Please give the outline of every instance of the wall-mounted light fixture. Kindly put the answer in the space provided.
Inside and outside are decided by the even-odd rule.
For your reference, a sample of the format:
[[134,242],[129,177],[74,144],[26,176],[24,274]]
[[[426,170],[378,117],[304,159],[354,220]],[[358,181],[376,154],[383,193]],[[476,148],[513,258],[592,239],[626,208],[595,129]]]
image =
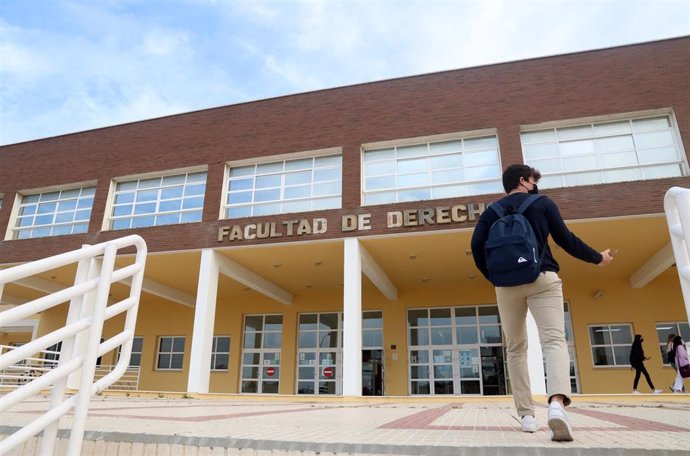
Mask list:
[[601,289],[599,289],[594,292],[593,297],[595,299],[599,299],[603,297],[604,293],[605,292]]

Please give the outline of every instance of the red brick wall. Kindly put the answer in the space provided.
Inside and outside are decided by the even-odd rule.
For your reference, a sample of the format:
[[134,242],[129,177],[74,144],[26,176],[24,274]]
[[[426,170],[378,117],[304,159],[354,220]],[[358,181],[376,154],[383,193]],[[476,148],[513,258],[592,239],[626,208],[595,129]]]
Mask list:
[[[15,191],[96,179],[98,183],[95,203],[88,234],[21,241],[0,241],[0,263],[28,260],[125,235],[132,231],[100,232],[110,178],[118,176],[206,164],[209,168],[203,223],[135,230],[144,236],[152,252],[217,246],[217,227],[249,221],[217,221],[225,161],[341,146],[343,150],[343,210],[255,218],[252,222],[327,217],[330,231],[311,239],[342,237],[340,221],[343,214],[371,213],[373,229],[366,235],[397,231],[385,228],[385,213],[390,210],[443,206],[496,199],[496,195],[360,208],[360,146],[370,142],[489,128],[497,128],[504,165],[522,161],[518,126],[550,121],[671,107],[675,112],[684,146],[690,149],[690,36],[671,40],[403,78],[258,101],[0,147],[0,190],[6,201],[0,212],[0,231],[5,234]],[[661,213],[664,192],[673,185],[690,187],[690,178],[679,178],[552,190],[547,193],[558,202],[566,219]],[[415,228],[421,230],[448,228],[439,225]]]

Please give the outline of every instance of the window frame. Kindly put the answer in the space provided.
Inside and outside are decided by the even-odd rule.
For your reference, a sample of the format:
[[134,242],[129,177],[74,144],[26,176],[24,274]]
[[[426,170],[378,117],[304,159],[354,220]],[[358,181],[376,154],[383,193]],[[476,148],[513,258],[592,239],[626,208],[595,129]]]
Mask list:
[[[156,371],[165,371],[180,372],[184,370],[184,358],[186,347],[186,336],[182,335],[176,335],[174,336],[158,336],[154,369]],[[166,368],[159,367],[160,357],[161,354],[167,354],[171,356],[169,365],[172,366],[172,355],[182,353],[182,366],[179,368],[174,368],[170,367]],[[163,339],[171,339],[171,352],[161,352],[161,346]],[[184,343],[184,347],[182,352],[178,352],[174,351],[174,345],[176,339],[182,339]]]
[[[141,363],[143,350],[144,338],[143,336],[137,336],[133,336],[132,349],[130,357],[130,360],[128,364],[128,368],[132,367],[136,367],[141,368]],[[116,365],[119,361],[122,348],[120,344],[117,348],[115,359],[115,363]],[[141,343],[141,350],[136,352],[135,347],[135,341],[140,339]],[[139,355],[139,364],[132,364],[132,358],[135,354]]]
[[[343,183],[343,152],[342,147],[332,147],[328,148],[262,157],[243,160],[232,160],[225,163],[219,210],[219,220],[236,220],[244,218],[249,218],[282,215],[287,214],[342,209]],[[282,198],[274,202],[281,205],[281,212],[263,215],[252,215],[240,217],[228,217],[227,212],[230,206],[227,201],[229,192],[230,172],[232,168],[275,163],[310,158],[314,159],[328,156],[339,156],[341,160],[340,169],[340,192],[338,196],[340,199],[340,204],[338,208],[322,209],[313,209],[301,211],[287,212],[282,212],[282,204],[293,201]],[[282,195],[286,187],[283,179],[281,178],[280,190]],[[293,200],[295,201],[315,201],[314,196],[307,198]],[[242,206],[254,207],[257,203],[253,201]],[[275,173],[280,176],[285,176],[285,169],[280,173]],[[256,178],[256,172],[252,175]],[[315,170],[312,166],[311,171]],[[254,186],[251,190],[255,190]]]
[[[594,350],[595,347],[608,347],[612,348],[613,360],[615,364],[615,352],[613,351],[613,347],[625,347],[629,350],[634,339],[635,334],[633,324],[628,322],[625,323],[609,323],[591,324],[587,325],[588,342],[590,347],[590,355],[592,367],[596,369],[619,369],[624,368],[629,369],[630,365],[626,358],[626,364],[598,365],[595,363]],[[594,327],[607,327],[610,334],[610,328],[613,326],[627,326],[630,331],[630,342],[625,344],[602,344],[592,344],[592,334],[590,329]]]
[[[90,180],[53,186],[19,190],[15,192],[14,199],[9,219],[7,226],[4,240],[8,241],[13,240],[20,240],[15,235],[16,233],[18,237],[19,230],[15,230],[19,216],[19,212],[22,205],[22,199],[29,196],[55,192],[60,192],[68,190],[81,190],[85,188],[94,188],[93,201],[90,209],[91,213],[88,220],[83,221],[87,223],[87,231],[83,233],[77,233],[61,234],[38,237],[31,237],[22,240],[49,238],[60,236],[87,234],[91,225],[91,220],[93,216],[93,210],[95,202],[97,190],[97,180]],[[56,225],[52,224],[47,226],[52,227]],[[3,205],[7,202],[3,200]]]
[[[111,179],[101,228],[102,231],[122,231],[143,228],[147,228],[173,226],[190,223],[201,223],[203,220],[203,214],[206,203],[206,191],[208,187],[208,165],[201,165],[146,173],[128,175],[115,177]],[[201,209],[202,220],[194,222],[182,222],[170,224],[158,225],[154,224],[143,227],[136,227],[113,229],[112,227],[114,222],[113,215],[115,204],[115,198],[118,184],[128,182],[157,178],[161,178],[185,174],[192,174],[206,172],[206,178],[205,187]],[[167,213],[156,212],[145,214],[148,216],[154,216]],[[169,212],[171,213],[185,213],[181,210]],[[160,199],[155,199],[156,204],[160,203]],[[129,218],[134,218],[133,212]],[[154,187],[159,189],[162,187]]]
[[[361,173],[360,186],[360,205],[365,208],[387,204],[395,204],[418,201],[431,201],[439,199],[443,199],[474,196],[482,194],[494,194],[492,193],[470,193],[458,196],[442,196],[436,197],[432,195],[430,199],[412,200],[401,201],[398,196],[398,191],[408,189],[398,185],[398,168],[399,159],[395,156],[396,169],[394,175],[396,183],[395,187],[384,191],[389,192],[395,192],[396,202],[386,202],[366,203],[366,194],[381,193],[380,191],[366,191],[365,158],[366,153],[383,149],[398,148],[427,145],[453,141],[463,141],[488,137],[495,137],[496,146],[498,174],[494,179],[464,180],[458,182],[439,184],[430,183],[426,185],[409,187],[409,189],[429,189],[431,193],[435,189],[452,186],[474,184],[494,183],[498,185],[496,193],[503,193],[502,178],[502,164],[501,147],[497,128],[487,128],[476,130],[466,131],[399,139],[395,139],[362,144],[360,152],[360,169]],[[447,152],[437,154],[426,154],[424,158],[449,155]],[[463,162],[461,170],[467,169]],[[461,153],[465,152],[463,147]]]
[[[543,188],[569,188],[587,185],[608,185],[623,182],[641,182],[672,177],[657,177],[607,182],[592,183],[576,184],[565,184],[565,177],[585,173],[623,171],[632,169],[643,170],[665,165],[677,165],[681,167],[681,176],[675,177],[684,177],[690,175],[690,168],[674,110],[670,108],[659,109],[620,113],[545,122],[537,124],[520,125],[519,130],[522,157],[525,164],[530,165],[530,162],[526,159],[522,137],[523,133],[579,127],[590,125],[613,123],[626,121],[630,122],[661,117],[667,117],[670,124],[669,128],[679,157],[677,161],[667,162],[656,162],[645,164],[639,163],[639,151],[644,149],[640,149],[634,142],[634,131],[598,135],[593,133],[587,137],[563,140],[557,139],[543,144],[554,143],[558,146],[562,143],[587,139],[592,140],[614,138],[629,135],[633,143],[633,151],[637,160],[636,164],[613,166],[609,168],[601,167],[598,161],[600,156],[606,154],[595,150],[591,155],[575,155],[579,157],[586,157],[593,156],[597,161],[597,168],[569,171],[563,171],[563,165],[560,171],[551,173],[542,171],[542,178],[560,178],[561,184],[557,186],[549,186]],[[562,163],[563,156],[559,148],[558,156],[552,159]]]
[[[228,372],[229,370],[230,357],[231,339],[231,335],[214,335],[212,339],[211,355],[210,372]],[[218,355],[227,355],[227,363],[226,368],[222,369],[216,368],[214,366]],[[221,338],[228,338],[228,352],[219,352],[217,349],[218,340]]]
[[[662,321],[655,323],[655,328],[657,336],[657,341],[659,334],[659,326],[664,325],[671,325],[675,326],[675,330],[673,331],[676,335],[680,335],[686,343],[686,347],[690,337],[686,338],[688,339],[682,337],[682,332],[680,329],[680,325],[688,326],[690,324],[686,321]],[[660,354],[662,362],[662,366],[667,367],[671,367],[671,366],[667,359],[666,346],[667,348],[667,341],[659,341]]]

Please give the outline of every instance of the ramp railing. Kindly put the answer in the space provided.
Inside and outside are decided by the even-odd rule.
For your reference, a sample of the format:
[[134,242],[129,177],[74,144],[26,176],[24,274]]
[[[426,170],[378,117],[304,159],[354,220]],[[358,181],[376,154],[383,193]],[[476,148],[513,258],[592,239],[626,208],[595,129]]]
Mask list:
[[[0,328],[67,302],[70,303],[65,325],[60,328],[0,355],[0,371],[34,357],[38,353],[61,343],[59,359],[54,367],[0,397],[0,413],[30,397],[50,388],[50,408],[37,418],[0,442],[0,454],[5,454],[43,430],[39,454],[45,456],[54,455],[60,418],[72,411],[73,417],[67,451],[68,455],[80,455],[90,398],[118,380],[127,369],[129,364],[147,251],[145,241],[136,234],[93,246],[85,246],[80,249],[0,271],[0,299],[6,284],[75,263],[77,267],[73,285],[64,289],[4,311],[0,315]],[[121,346],[120,356],[115,368],[102,378],[94,382],[97,358]],[[101,342],[104,321],[124,313],[124,330]],[[132,277],[128,298],[109,304],[111,284]],[[134,246],[136,253],[134,263],[115,270],[115,261],[118,250]],[[68,388],[77,392],[68,396]]]
[[678,274],[679,276],[687,316],[690,316],[690,189],[678,187],[673,187],[666,192],[664,199],[664,207]]

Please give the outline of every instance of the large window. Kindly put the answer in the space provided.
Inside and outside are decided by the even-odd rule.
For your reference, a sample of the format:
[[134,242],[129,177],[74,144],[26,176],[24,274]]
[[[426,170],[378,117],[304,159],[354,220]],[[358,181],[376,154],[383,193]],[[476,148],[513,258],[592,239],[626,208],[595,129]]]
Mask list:
[[201,221],[204,201],[207,173],[203,171],[176,174],[116,182],[114,194],[109,228],[114,230],[185,223]]
[[497,136],[493,134],[476,137],[469,137],[421,142],[415,144],[395,145],[380,147],[375,145],[365,146],[363,161],[363,192],[365,205],[425,200],[502,192],[501,170]]
[[87,233],[94,199],[95,187],[83,187],[33,194],[21,195],[16,221],[13,230],[13,239],[24,239],[83,233]]
[[688,322],[668,322],[666,323],[657,323],[656,326],[657,335],[660,348],[661,358],[663,360],[663,364],[669,365],[666,349],[669,335],[680,336],[683,340],[686,343],[690,341],[690,326]]
[[328,155],[239,166],[229,165],[226,199],[222,208],[226,218],[236,218],[340,208],[342,191],[342,155]]
[[181,370],[183,366],[183,362],[185,345],[185,336],[165,336],[159,338],[159,343],[157,359],[157,370]]
[[545,129],[526,130],[520,133],[525,163],[540,170],[542,177],[539,183],[540,187],[549,188],[675,177],[684,175],[684,156],[671,115],[658,115],[653,117],[632,118],[586,123],[577,123]]
[[632,326],[629,324],[618,324],[614,325],[607,325],[589,326],[589,330],[590,344],[592,352],[593,363],[595,367],[608,366],[629,366],[629,357],[631,346],[633,341],[632,332]]

